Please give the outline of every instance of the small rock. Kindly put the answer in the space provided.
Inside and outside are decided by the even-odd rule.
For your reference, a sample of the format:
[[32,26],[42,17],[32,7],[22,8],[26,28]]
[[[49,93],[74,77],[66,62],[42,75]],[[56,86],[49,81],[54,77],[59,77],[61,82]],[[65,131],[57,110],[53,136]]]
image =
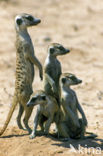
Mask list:
[[102,100],[103,95],[103,91],[99,91],[97,94],[98,99],[101,100]]
[[45,36],[43,40],[46,42],[50,42],[52,39],[50,37],[46,36],[46,38]]
[[74,30],[76,31],[80,30],[79,29],[77,25],[73,25]]
[[0,104],[0,107],[4,106],[2,105],[4,104]]

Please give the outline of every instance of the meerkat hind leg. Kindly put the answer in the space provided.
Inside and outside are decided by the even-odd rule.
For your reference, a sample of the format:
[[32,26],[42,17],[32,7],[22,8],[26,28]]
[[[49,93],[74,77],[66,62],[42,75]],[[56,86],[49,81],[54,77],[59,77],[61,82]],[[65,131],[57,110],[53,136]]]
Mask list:
[[42,114],[39,118],[39,125],[41,129],[41,132],[44,132],[44,124],[47,119],[48,118],[43,115]]
[[44,134],[48,135],[49,133],[49,129],[51,124],[53,120],[53,115],[49,117],[45,124],[45,127],[44,132],[45,130]]
[[[82,119],[79,119],[80,127],[78,130],[78,131],[80,134],[79,138],[82,139],[96,138],[97,136],[97,135],[90,132],[86,132],[86,126],[84,124]],[[90,134],[87,136],[85,136],[85,134]],[[78,137],[77,136],[77,138],[78,138]]]
[[23,120],[25,126],[29,133],[29,135],[32,131],[28,124],[28,121],[31,115],[33,108],[34,107],[29,107],[31,108],[26,108],[25,111],[25,116]]
[[36,113],[34,120],[34,126],[31,134],[29,138],[32,139],[36,137],[37,130],[36,132],[36,130],[39,123],[39,121],[40,115],[41,115],[39,110],[37,110]]
[[79,121],[80,127],[81,128],[76,128],[76,131],[74,132],[72,132],[71,138],[74,139],[84,139],[85,137],[85,132],[86,126],[84,124],[82,119],[81,118],[77,121]]
[[24,129],[21,123],[21,117],[24,111],[24,107],[20,104],[19,105],[19,112],[17,118],[17,124],[20,129],[27,130],[25,129]]
[[85,127],[84,123],[82,119],[79,119],[80,126],[79,130],[80,128],[80,137],[81,139],[85,137],[86,125]]
[[60,139],[64,140],[65,141],[70,140],[69,132],[68,131],[67,127],[65,123],[59,123],[61,124],[57,124],[58,134],[58,136],[62,137]]

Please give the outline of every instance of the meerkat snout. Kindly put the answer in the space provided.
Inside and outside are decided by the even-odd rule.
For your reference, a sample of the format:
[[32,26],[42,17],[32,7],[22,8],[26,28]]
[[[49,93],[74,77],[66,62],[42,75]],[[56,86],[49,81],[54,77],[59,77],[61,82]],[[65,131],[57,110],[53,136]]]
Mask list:
[[37,18],[32,19],[34,20],[34,21],[33,25],[37,25],[37,24],[41,23],[41,20]]
[[70,51],[70,49],[65,49],[68,54]]
[[78,84],[83,82],[82,81],[82,80],[78,79]]

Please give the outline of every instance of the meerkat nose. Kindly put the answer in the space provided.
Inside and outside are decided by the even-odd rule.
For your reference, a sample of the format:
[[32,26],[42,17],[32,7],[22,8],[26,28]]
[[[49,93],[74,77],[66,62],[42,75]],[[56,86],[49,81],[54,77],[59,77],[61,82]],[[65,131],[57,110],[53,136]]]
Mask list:
[[38,23],[40,23],[42,21],[39,19],[37,19]]
[[39,20],[39,24],[41,22],[40,18]]
[[79,80],[79,83],[82,83],[82,80]]
[[35,19],[35,22],[40,23],[42,21],[39,19]]
[[67,50],[65,51],[69,53],[71,51],[69,49],[65,49]]

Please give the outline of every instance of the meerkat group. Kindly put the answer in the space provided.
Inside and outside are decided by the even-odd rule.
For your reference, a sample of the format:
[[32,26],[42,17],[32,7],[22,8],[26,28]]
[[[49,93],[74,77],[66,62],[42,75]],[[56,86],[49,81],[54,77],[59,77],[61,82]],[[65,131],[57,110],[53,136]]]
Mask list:
[[[81,106],[78,101],[78,99],[74,90],[72,90],[70,86],[79,84],[83,81],[80,80],[74,75],[70,73],[62,73],[62,68],[60,63],[57,58],[57,56],[67,54],[71,51],[60,44],[56,43],[50,44],[48,48],[48,53],[45,64],[43,69],[41,64],[34,54],[34,50],[32,42],[29,34],[28,33],[27,28],[33,26],[37,25],[42,21],[36,18],[29,14],[20,14],[15,17],[16,39],[16,71],[15,90],[11,107],[6,120],[2,129],[0,132],[0,135],[2,135],[7,127],[17,104],[19,104],[19,112],[17,118],[17,124],[20,129],[24,129],[21,123],[21,118],[25,109],[25,115],[23,121],[26,129],[30,135],[31,140],[36,136],[36,131],[38,124],[40,127],[42,132],[47,135],[49,134],[49,130],[52,122],[55,122],[57,129],[57,133],[59,137],[66,138],[84,138],[86,131],[87,124],[87,120],[84,112]],[[35,73],[34,72],[34,65],[38,66],[40,79],[43,80],[44,78],[44,85],[43,90],[39,90],[34,95],[33,92],[32,85]],[[33,108],[36,104],[37,107],[36,115],[34,119],[34,127],[32,131],[28,124],[28,121],[31,115]],[[79,119],[78,112],[81,114],[81,119]]]

